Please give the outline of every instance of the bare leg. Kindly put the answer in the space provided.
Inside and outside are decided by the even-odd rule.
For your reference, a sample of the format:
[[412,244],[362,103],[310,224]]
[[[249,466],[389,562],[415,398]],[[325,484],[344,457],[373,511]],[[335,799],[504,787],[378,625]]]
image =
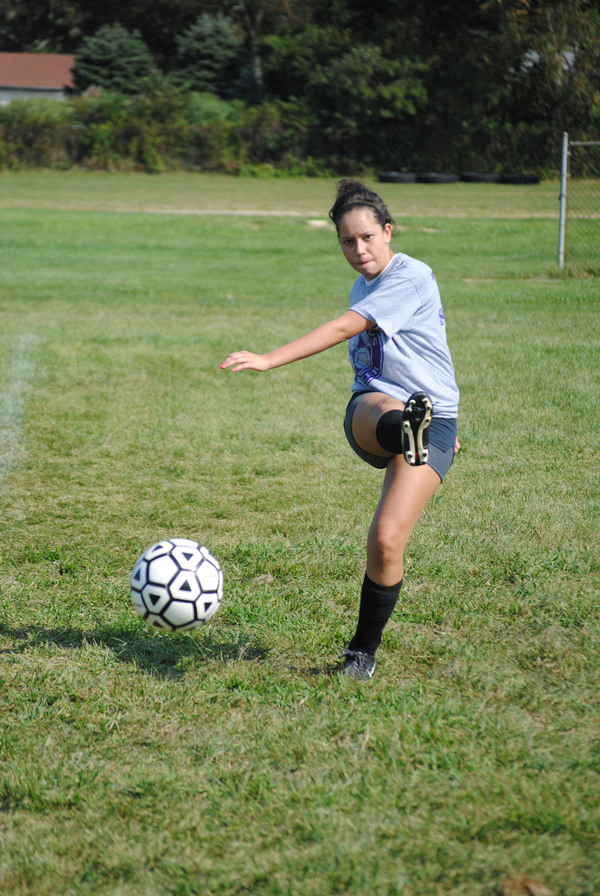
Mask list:
[[370,528],[367,545],[367,574],[372,581],[382,585],[391,585],[401,581],[404,572],[403,555],[409,539],[423,511],[440,484],[441,480],[437,473],[426,464],[417,467],[409,466],[401,454],[393,455],[381,448],[376,437],[377,424],[382,414],[392,410],[404,410],[404,404],[398,400],[377,392],[364,395],[356,406],[352,423],[353,435],[358,445],[369,453],[384,457],[393,457],[386,470],[381,498]]
[[381,496],[369,530],[367,542],[367,568],[362,588],[358,622],[356,632],[344,654],[344,674],[362,681],[372,678],[376,667],[375,654],[398,597],[404,573],[404,552],[410,537],[422,513],[441,482],[439,475],[426,462],[414,466],[407,463],[403,453],[391,453],[383,449],[377,439],[378,424],[382,415],[390,411],[404,411],[404,403],[380,393],[365,394],[356,404],[352,421],[352,429],[355,442],[367,453],[391,459],[386,468]]
[[404,577],[404,551],[411,535],[423,511],[442,481],[437,473],[426,464],[418,467],[410,467],[401,455],[395,455],[386,470],[381,497],[370,528],[367,543],[367,574],[372,581],[387,586],[397,583]]

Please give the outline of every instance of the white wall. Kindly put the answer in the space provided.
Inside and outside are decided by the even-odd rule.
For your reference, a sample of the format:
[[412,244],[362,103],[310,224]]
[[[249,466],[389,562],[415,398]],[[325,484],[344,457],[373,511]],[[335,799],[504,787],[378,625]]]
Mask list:
[[38,97],[44,97],[61,101],[67,100],[64,90],[54,89],[34,89],[12,88],[0,87],[0,105],[8,105],[13,99],[26,99]]

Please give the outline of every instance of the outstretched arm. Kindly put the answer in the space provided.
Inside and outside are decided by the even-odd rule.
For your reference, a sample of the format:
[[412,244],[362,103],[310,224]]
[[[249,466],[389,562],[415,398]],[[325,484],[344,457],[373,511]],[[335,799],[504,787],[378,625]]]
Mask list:
[[294,341],[265,354],[256,354],[246,351],[232,352],[220,365],[221,369],[230,368],[234,371],[246,369],[261,371],[266,371],[321,352],[375,326],[374,322],[364,318],[356,312],[349,310],[339,317],[325,323]]

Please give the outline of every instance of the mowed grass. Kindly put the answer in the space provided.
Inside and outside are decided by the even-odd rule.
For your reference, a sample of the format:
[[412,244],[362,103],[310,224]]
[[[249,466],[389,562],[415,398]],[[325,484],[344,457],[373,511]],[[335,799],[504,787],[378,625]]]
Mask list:
[[[335,182],[228,181],[221,205],[246,214],[144,214],[177,194],[180,210],[197,211],[221,179],[90,175],[87,206],[84,175],[16,175],[0,177],[0,388],[0,688],[0,892],[18,896],[231,896],[243,893],[270,896],[493,896],[514,891],[523,874],[541,882],[553,896],[593,896],[600,891],[599,589],[598,281],[555,277],[556,218],[539,212],[540,196],[524,186],[514,218],[507,217],[502,186],[478,186],[478,202],[489,214],[475,214],[469,185],[456,185],[443,210],[437,187],[424,188],[411,216],[403,213],[398,185],[390,202],[400,226],[395,246],[433,264],[441,286],[461,394],[460,456],[410,542],[404,591],[384,640],[376,679],[365,687],[334,675],[337,654],[354,630],[368,524],[379,495],[381,474],[360,463],[345,444],[340,423],[351,383],[346,346],[264,375],[218,371],[218,363],[233,348],[268,349],[345,310],[352,276],[329,229],[311,224],[316,210],[325,221]],[[170,534],[204,542],[223,564],[225,601],[211,624],[176,637],[152,631],[135,615],[128,597],[128,578],[139,552]]]

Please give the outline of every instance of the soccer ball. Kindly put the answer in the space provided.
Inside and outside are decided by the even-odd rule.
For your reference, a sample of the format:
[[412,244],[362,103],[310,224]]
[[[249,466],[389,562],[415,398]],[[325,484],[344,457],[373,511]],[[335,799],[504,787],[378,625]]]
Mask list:
[[131,600],[138,614],[150,625],[166,631],[182,631],[192,629],[208,621],[216,612],[221,602],[223,591],[223,575],[219,564],[206,548],[192,540],[180,538],[159,541],[149,548],[140,556],[132,572],[130,583]]

